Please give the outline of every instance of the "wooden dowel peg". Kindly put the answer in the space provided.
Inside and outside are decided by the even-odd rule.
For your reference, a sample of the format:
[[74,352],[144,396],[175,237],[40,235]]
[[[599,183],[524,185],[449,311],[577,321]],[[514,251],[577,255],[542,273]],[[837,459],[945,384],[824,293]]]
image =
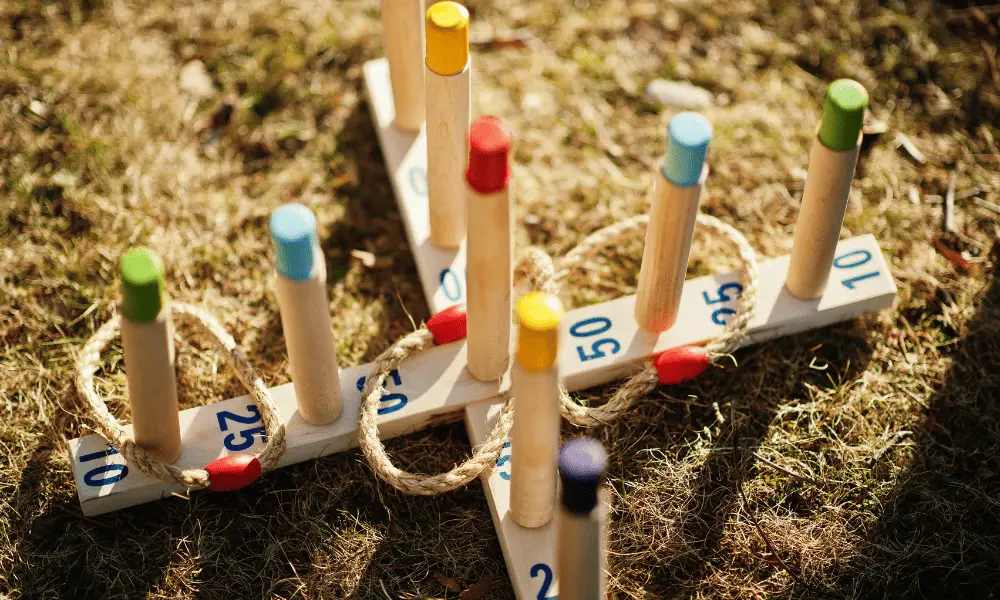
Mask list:
[[512,197],[509,186],[509,155],[512,139],[500,120],[494,117],[483,117],[474,122],[469,130],[470,156],[466,172],[468,225],[467,262],[468,368],[472,376],[482,381],[499,380],[509,367],[512,309],[513,259]]
[[165,266],[157,254],[146,248],[134,248],[125,253],[118,264],[122,290],[121,313],[121,332],[134,435],[136,443],[161,461],[174,462],[181,453],[181,441],[175,372],[175,355],[172,320],[164,291]]
[[426,130],[427,152],[427,173],[430,237],[431,242],[440,248],[457,248],[465,237],[467,220],[465,183],[462,174],[468,159],[468,144],[466,136],[470,124],[471,104],[471,68],[468,39],[469,13],[463,5],[450,1],[436,3],[428,8],[426,14],[426,56],[425,79],[427,119]]
[[543,526],[551,520],[555,503],[560,426],[559,407],[559,372],[556,360],[558,352],[558,331],[564,312],[562,305],[556,296],[539,292],[533,292],[521,297],[517,306],[519,325],[518,341],[512,376],[512,389],[514,396],[514,420],[511,436],[511,496],[510,513],[515,522],[523,527],[534,528]]
[[316,220],[311,210],[300,204],[285,204],[273,212],[270,221],[270,230],[274,247],[279,311],[290,364],[299,414],[307,422],[313,424],[328,424],[337,419],[342,409],[341,387],[326,284],[325,262],[317,240]]
[[605,600],[606,539],[604,522],[607,512],[607,496],[599,490],[607,469],[607,454],[600,442],[591,438],[575,438],[564,445],[559,454],[559,469],[562,486],[559,516],[557,520],[557,570],[560,600]]
[[868,103],[868,94],[861,84],[852,80],[842,79],[834,82],[827,88],[822,119],[818,133],[812,145],[806,182],[800,211],[795,230],[786,287],[793,296],[805,300],[817,299],[823,295],[831,270],[847,207],[852,181],[861,147],[863,115]]
[[394,126],[400,130],[414,132],[419,130],[425,120],[424,57],[424,0],[381,0],[381,19],[385,51],[388,62],[395,110]]
[[668,127],[666,152],[656,175],[636,297],[635,318],[640,327],[652,333],[660,333],[672,327],[676,320],[681,298],[699,205],[701,190],[708,172],[705,160],[712,133],[711,124],[698,113],[685,112],[674,116]]

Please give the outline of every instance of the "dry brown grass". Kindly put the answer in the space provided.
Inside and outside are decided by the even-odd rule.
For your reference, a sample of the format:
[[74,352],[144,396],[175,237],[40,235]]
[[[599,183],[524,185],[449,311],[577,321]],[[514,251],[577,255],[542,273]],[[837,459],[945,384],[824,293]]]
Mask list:
[[[1000,217],[967,199],[958,201],[958,229],[985,260],[965,276],[933,250],[947,179],[955,171],[960,192],[982,184],[979,197],[1000,205],[1000,74],[996,65],[997,10],[959,11],[928,2],[693,2],[471,2],[478,28],[528,28],[542,43],[529,49],[484,50],[478,57],[477,109],[509,118],[517,132],[518,240],[561,254],[602,224],[642,211],[652,163],[671,113],[643,100],[644,85],[657,76],[690,80],[715,94],[712,170],[705,210],[738,226],[765,256],[788,252],[807,153],[825,81],[842,76],[858,77],[873,93],[873,115],[890,126],[863,155],[845,230],[879,236],[900,285],[898,306],[882,314],[739,352],[739,365],[651,395],[627,418],[599,432],[614,456],[610,580],[615,596],[628,598],[985,597],[1000,583],[1000,320],[1000,291],[988,259]],[[91,426],[72,387],[73,353],[114,309],[114,261],[132,243],[148,244],[166,256],[173,297],[206,305],[225,321],[273,385],[289,379],[269,274],[266,216],[281,201],[301,200],[318,210],[342,365],[363,363],[428,315],[361,93],[361,62],[381,55],[376,0],[175,2],[118,0],[22,1],[0,5],[0,349],[0,487],[0,593],[33,598],[134,597],[452,597],[434,573],[468,586],[493,573],[495,599],[512,595],[480,485],[434,499],[404,497],[377,483],[358,453],[339,455],[275,472],[245,492],[168,500],[97,518],[81,517],[63,442]],[[183,405],[196,406],[238,393],[238,383],[216,354],[194,340],[181,345]],[[570,294],[580,304],[633,291],[641,249],[637,241],[579,275]],[[449,466],[468,446],[461,426],[452,424],[389,443],[401,461],[427,469]],[[215,89],[202,98],[178,87],[180,68],[195,57],[205,63]],[[118,348],[106,358],[105,385],[118,415],[128,418]],[[921,166],[892,146],[895,132],[907,134],[928,157]],[[726,267],[700,239],[693,273]],[[367,269],[349,258],[355,248],[392,260],[391,268]],[[205,126],[228,100],[233,119],[213,137]]]

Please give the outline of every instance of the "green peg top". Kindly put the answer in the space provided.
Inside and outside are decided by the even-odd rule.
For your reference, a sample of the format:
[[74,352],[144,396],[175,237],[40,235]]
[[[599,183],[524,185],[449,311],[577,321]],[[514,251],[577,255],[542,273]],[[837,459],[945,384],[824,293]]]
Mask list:
[[124,316],[134,321],[151,321],[156,319],[164,305],[164,278],[165,268],[162,259],[154,252],[147,248],[133,248],[126,252],[119,261],[119,273],[121,280],[122,297],[121,308]]
[[859,82],[848,79],[839,79],[830,84],[826,91],[823,115],[818,136],[820,141],[828,148],[835,151],[844,151],[852,149],[856,146],[862,128],[864,111],[869,101],[868,93]]

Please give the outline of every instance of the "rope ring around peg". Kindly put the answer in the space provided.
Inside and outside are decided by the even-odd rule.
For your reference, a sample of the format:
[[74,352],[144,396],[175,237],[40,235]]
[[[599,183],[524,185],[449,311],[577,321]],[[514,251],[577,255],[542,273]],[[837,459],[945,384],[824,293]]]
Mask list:
[[[117,315],[101,326],[87,342],[77,360],[77,386],[87,405],[96,417],[97,431],[117,449],[128,464],[148,476],[192,489],[213,488],[212,473],[216,475],[214,490],[236,489],[274,468],[286,448],[286,433],[278,409],[262,379],[237,346],[235,340],[211,314],[196,306],[180,303],[169,303],[168,307],[174,314],[191,321],[207,333],[236,372],[238,378],[249,391],[259,411],[267,436],[264,446],[256,456],[232,455],[212,462],[204,468],[182,469],[159,460],[137,444],[111,412],[94,386],[94,375],[99,367],[101,353],[119,332],[121,317]],[[248,473],[250,477],[235,472]]]
[[[401,492],[419,495],[434,495],[464,486],[495,463],[508,436],[513,420],[512,398],[507,397],[496,424],[484,443],[479,446],[467,460],[445,473],[430,476],[406,472],[393,465],[378,435],[377,422],[377,407],[384,393],[384,383],[393,368],[410,355],[434,345],[435,335],[425,326],[405,336],[377,357],[363,390],[358,432],[359,443],[366,458],[379,477]],[[538,248],[529,248],[514,267],[515,281],[525,281],[533,288],[553,294],[572,270],[603,248],[627,237],[641,233],[648,224],[648,216],[643,215],[600,229],[589,236],[559,261],[557,271],[550,256]],[[722,334],[706,344],[703,351],[710,360],[717,360],[731,352],[742,343],[757,303],[758,268],[755,252],[739,231],[714,217],[699,213],[696,224],[699,231],[720,236],[736,253],[741,263],[743,287],[736,313]],[[661,382],[658,371],[651,360],[642,370],[627,380],[604,405],[586,408],[572,400],[565,389],[560,387],[561,412],[564,418],[579,426],[598,426],[617,419],[630,408],[635,399],[653,390]]]
[[[436,314],[431,321],[441,317],[450,320],[461,317],[461,324],[449,323],[449,331],[443,336],[435,336],[430,327],[431,322],[397,341],[375,359],[371,373],[366,379],[362,394],[362,403],[359,415],[358,437],[360,447],[368,462],[378,476],[398,490],[409,494],[430,496],[456,489],[469,483],[485,470],[495,464],[508,438],[513,421],[513,403],[507,396],[496,423],[484,442],[476,448],[470,457],[447,472],[431,476],[411,473],[400,469],[392,463],[379,436],[377,425],[377,410],[384,391],[384,383],[389,374],[406,358],[417,352],[434,346],[436,342],[445,343],[465,337],[464,314],[453,312],[454,307]],[[529,248],[514,266],[515,281],[525,281],[531,288],[555,291],[554,267],[551,258],[541,249]]]
[[[713,216],[698,213],[695,229],[708,234],[716,235],[734,250],[741,264],[743,290],[740,296],[736,313],[721,334],[707,343],[703,348],[709,362],[716,362],[739,347],[746,337],[749,323],[755,311],[758,299],[758,266],[755,252],[746,239],[738,230]],[[636,399],[652,391],[662,381],[653,360],[646,362],[643,369],[628,379],[606,403],[593,407],[583,406],[572,399],[564,388],[560,387],[560,411],[564,418],[577,426],[592,427],[604,425],[619,418],[628,411]],[[556,277],[560,283],[576,268],[603,248],[643,233],[649,221],[648,215],[641,215],[601,229],[588,236],[558,262]]]

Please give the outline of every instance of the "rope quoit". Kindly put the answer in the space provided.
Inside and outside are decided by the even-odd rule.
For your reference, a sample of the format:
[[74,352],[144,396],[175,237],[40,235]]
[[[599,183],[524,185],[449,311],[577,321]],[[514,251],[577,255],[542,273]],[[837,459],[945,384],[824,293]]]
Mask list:
[[[447,472],[435,475],[425,475],[406,472],[393,465],[379,437],[377,422],[378,405],[385,392],[384,383],[392,370],[408,357],[435,344],[435,334],[426,325],[402,338],[377,357],[363,390],[358,432],[360,446],[366,458],[378,476],[399,491],[417,495],[435,495],[462,487],[494,465],[508,437],[513,420],[512,399],[507,396],[496,424],[484,443],[477,447],[468,459]],[[643,233],[648,223],[648,216],[643,215],[614,224],[594,232],[556,263],[543,250],[533,247],[524,252],[514,268],[515,284],[522,283],[547,293],[558,293],[560,285],[570,273],[605,247]],[[735,251],[741,263],[743,289],[736,313],[721,335],[707,343],[704,350],[711,361],[717,361],[738,347],[746,336],[747,326],[757,304],[757,268],[756,253],[738,230],[711,216],[699,214],[696,223],[698,229],[721,239]],[[605,405],[587,408],[572,400],[564,387],[559,390],[562,416],[576,425],[591,427],[606,424],[622,416],[636,399],[649,393],[660,383],[659,373],[651,360],[643,369],[625,382]],[[445,317],[451,321],[456,317],[456,307],[451,307],[432,318]],[[464,337],[465,321],[462,312],[462,335],[446,334],[448,341]]]
[[[142,448],[129,436],[120,422],[110,413],[104,400],[97,392],[94,385],[94,376],[100,365],[100,354],[117,335],[120,329],[120,316],[116,315],[102,326],[87,342],[77,360],[77,386],[85,402],[96,418],[97,432],[116,447],[128,465],[149,476],[193,490],[212,487],[209,471],[203,468],[183,469],[159,460]],[[237,346],[235,340],[211,314],[196,306],[180,303],[171,303],[167,305],[173,314],[191,322],[207,333],[235,371],[238,378],[249,391],[258,409],[266,432],[267,440],[257,457],[262,473],[274,469],[286,448],[286,433],[278,411],[265,384]]]
[[[384,382],[389,375],[404,360],[415,353],[435,346],[435,335],[431,330],[430,320],[427,325],[403,337],[377,357],[363,389],[358,431],[359,444],[368,462],[378,476],[398,490],[409,494],[430,496],[453,490],[466,485],[495,464],[508,438],[513,421],[513,404],[505,393],[505,401],[495,425],[484,442],[475,449],[470,457],[447,472],[435,475],[416,474],[401,470],[392,463],[379,436],[377,421],[378,406],[385,392]],[[541,249],[532,247],[523,253],[514,268],[514,282],[524,282],[532,288],[556,291],[552,259]],[[464,311],[458,313],[453,306],[431,318],[446,317],[449,330],[439,337],[438,341],[449,341],[464,337]],[[453,322],[459,313],[462,318],[461,324]],[[461,336],[450,331],[460,328]]]
[[[756,254],[746,239],[738,230],[714,217],[698,213],[695,229],[720,238],[735,252],[741,264],[741,280],[743,287],[736,313],[721,334],[707,343],[704,348],[710,362],[716,363],[740,346],[746,337],[748,325],[756,308],[758,297],[758,271]],[[617,419],[627,412],[636,399],[647,394],[657,387],[660,381],[659,373],[652,361],[648,361],[643,369],[627,380],[605,404],[593,407],[582,406],[573,400],[563,387],[560,393],[561,415],[577,426],[593,427],[606,424]],[[589,236],[557,262],[556,276],[561,284],[573,270],[608,246],[643,234],[648,224],[648,215],[641,215],[598,230]]]

